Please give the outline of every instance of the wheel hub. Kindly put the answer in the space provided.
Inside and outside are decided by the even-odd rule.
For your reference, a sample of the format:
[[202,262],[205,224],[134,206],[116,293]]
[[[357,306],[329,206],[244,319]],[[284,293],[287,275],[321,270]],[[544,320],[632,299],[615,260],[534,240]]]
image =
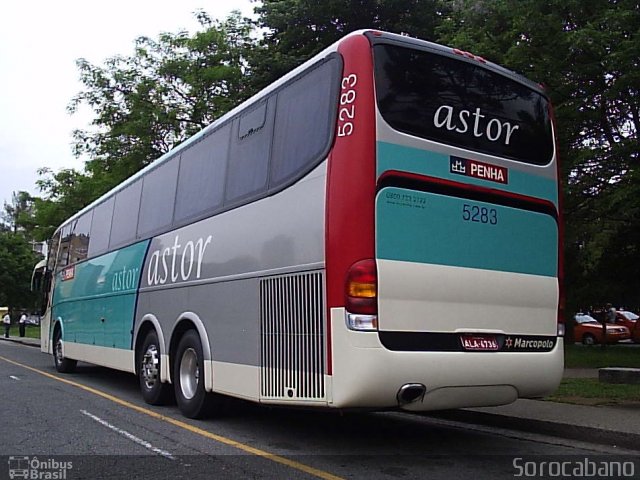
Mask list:
[[198,360],[196,352],[193,348],[187,348],[183,354],[180,363],[180,385],[183,396],[188,399],[192,399],[196,394],[197,388],[199,381],[199,375]]
[[143,356],[141,372],[145,385],[148,389],[152,389],[157,383],[159,375],[159,356],[157,347],[154,345],[150,345]]

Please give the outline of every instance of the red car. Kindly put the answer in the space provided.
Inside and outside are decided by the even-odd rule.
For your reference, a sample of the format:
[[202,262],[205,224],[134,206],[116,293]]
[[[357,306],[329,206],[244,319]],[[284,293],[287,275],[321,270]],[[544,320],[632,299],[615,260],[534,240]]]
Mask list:
[[[586,345],[592,345],[598,343],[602,343],[603,337],[603,331],[602,324],[589,315],[579,313],[575,315],[575,322],[573,334],[576,341],[580,341]],[[606,324],[606,343],[615,343],[621,340],[625,340],[631,337],[629,329],[625,326],[610,324]]]
[[632,312],[623,310],[616,310],[616,317],[615,324],[626,326],[631,332],[635,329],[639,316]]

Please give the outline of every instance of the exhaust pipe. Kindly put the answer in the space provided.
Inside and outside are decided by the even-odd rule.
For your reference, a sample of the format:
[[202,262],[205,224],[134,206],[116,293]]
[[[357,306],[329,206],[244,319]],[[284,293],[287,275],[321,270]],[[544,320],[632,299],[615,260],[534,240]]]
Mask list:
[[399,406],[403,406],[412,403],[423,400],[426,391],[426,387],[422,384],[416,383],[409,383],[402,386],[399,390],[397,394],[397,400]]

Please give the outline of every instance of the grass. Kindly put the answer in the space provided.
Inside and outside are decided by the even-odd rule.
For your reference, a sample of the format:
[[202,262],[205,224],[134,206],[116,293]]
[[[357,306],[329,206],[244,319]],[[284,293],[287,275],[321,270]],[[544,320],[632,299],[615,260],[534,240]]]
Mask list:
[[616,384],[599,383],[598,379],[586,378],[573,378],[563,380],[558,390],[551,396],[546,398],[548,400],[566,403],[589,405],[606,405],[636,403],[640,404],[640,389],[638,385]]
[[[558,402],[587,405],[640,404],[640,386],[627,384],[614,384],[600,383],[597,378],[565,378],[556,392],[545,399]],[[621,345],[607,345],[603,350],[600,345],[588,346],[569,344],[565,346],[565,368],[592,368],[621,367],[640,368],[640,347],[636,347]]]
[[[27,325],[25,329],[25,337],[39,339],[40,337],[40,325]],[[10,337],[19,337],[19,326],[16,324],[12,324],[10,330]],[[0,334],[4,336],[4,327],[0,328]]]
[[569,344],[565,346],[565,368],[593,368],[616,367],[623,367],[640,368],[640,347],[635,347],[620,345],[607,345],[603,350],[600,345],[589,346],[575,345]]

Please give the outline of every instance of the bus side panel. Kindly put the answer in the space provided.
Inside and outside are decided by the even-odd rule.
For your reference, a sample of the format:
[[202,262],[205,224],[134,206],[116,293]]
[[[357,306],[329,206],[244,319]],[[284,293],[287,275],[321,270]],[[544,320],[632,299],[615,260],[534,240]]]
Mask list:
[[[277,275],[315,271],[324,267],[324,205],[326,162],[325,162],[300,181],[275,195],[184,227],[153,239],[144,266],[137,312],[136,335],[145,316],[152,315],[159,321],[165,341],[165,351],[169,352],[174,330],[179,321],[185,319],[203,324],[211,351],[203,353],[206,360],[224,368],[224,373],[214,374],[214,390],[257,400],[260,371],[261,320],[260,303],[260,285],[262,279]],[[239,391],[234,376],[244,378],[243,391]]]
[[[66,268],[57,274],[52,312],[52,321],[62,321],[65,342],[79,344],[75,347],[65,348],[69,357],[98,364],[112,366],[113,361],[101,360],[105,355],[116,355],[100,348],[129,350],[131,343],[131,328],[133,323],[137,292],[143,261],[149,242],[144,241],[116,251]],[[102,353],[95,355],[99,349]]]

